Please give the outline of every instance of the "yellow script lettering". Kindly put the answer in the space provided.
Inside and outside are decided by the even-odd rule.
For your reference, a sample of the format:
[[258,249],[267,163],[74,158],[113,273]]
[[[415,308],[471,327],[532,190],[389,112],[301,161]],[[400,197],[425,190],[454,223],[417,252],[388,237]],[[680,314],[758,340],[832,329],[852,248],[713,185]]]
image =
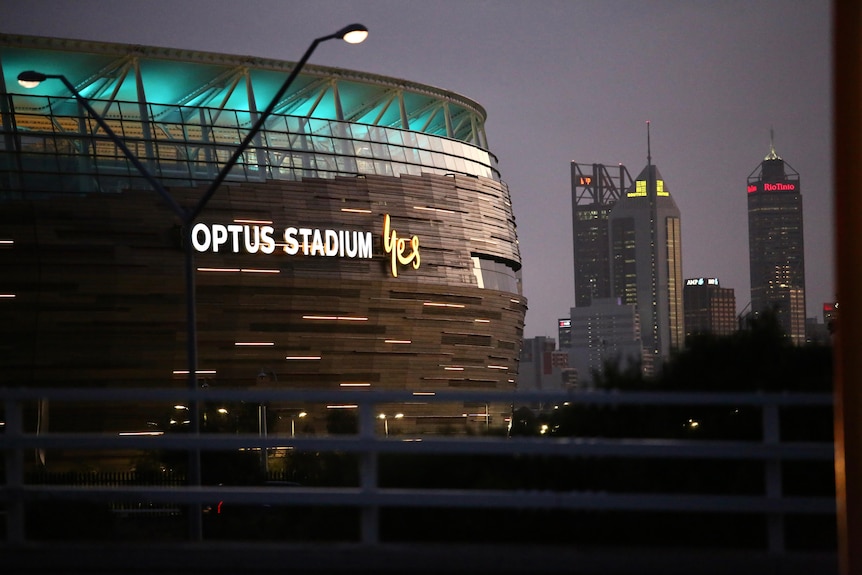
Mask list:
[[390,218],[389,214],[385,214],[384,218],[383,237],[384,251],[391,256],[391,272],[393,277],[398,277],[398,269],[397,264],[405,265],[411,265],[415,269],[420,268],[419,240],[418,236],[413,236],[409,241],[410,250],[407,254],[408,241],[404,238],[399,238],[396,230],[391,229]]

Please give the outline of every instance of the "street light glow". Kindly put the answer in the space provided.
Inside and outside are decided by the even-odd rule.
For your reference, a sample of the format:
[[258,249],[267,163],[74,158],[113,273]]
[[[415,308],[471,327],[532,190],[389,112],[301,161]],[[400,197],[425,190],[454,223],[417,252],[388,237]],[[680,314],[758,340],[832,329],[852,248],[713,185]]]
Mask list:
[[18,75],[18,83],[23,87],[29,89],[35,88],[45,80],[48,77],[44,74],[32,70],[30,71],[24,71]]
[[338,32],[337,35],[341,37],[346,42],[352,44],[358,44],[363,42],[368,36],[368,30],[363,24],[351,24]]

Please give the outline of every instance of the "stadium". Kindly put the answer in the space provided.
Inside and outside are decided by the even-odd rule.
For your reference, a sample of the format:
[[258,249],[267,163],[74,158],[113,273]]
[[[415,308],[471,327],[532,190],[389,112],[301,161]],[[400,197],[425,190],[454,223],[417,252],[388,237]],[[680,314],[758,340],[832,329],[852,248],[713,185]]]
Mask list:
[[[0,147],[0,309],[4,325],[0,339],[0,385],[49,388],[183,387],[188,378],[185,255],[188,239],[193,243],[198,384],[206,387],[334,390],[405,390],[419,396],[446,390],[509,390],[515,387],[526,305],[521,293],[520,258],[512,203],[485,136],[486,113],[479,104],[452,92],[404,80],[314,65],[305,66],[188,231],[148,180],[60,80],[45,81],[30,89],[18,85],[18,75],[29,70],[66,77],[180,207],[196,204],[296,64],[290,62],[165,48],[0,34],[3,141]],[[505,427],[508,407],[471,402],[430,406],[419,401],[397,406],[401,430],[460,433],[472,427]],[[61,409],[35,408],[31,425],[65,431],[143,432],[165,424],[150,406],[111,410]],[[269,405],[270,432],[299,431],[322,433],[335,405]]]

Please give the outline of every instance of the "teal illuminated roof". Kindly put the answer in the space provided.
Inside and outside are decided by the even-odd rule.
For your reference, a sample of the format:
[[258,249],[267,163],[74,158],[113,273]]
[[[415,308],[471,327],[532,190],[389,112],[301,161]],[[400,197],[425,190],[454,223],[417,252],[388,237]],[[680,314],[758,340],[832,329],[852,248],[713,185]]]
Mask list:
[[[69,94],[61,82],[44,82],[34,89],[26,90],[18,85],[17,76],[21,71],[34,70],[48,74],[63,74],[87,98],[112,102],[137,102],[151,106],[165,104],[176,110],[176,106],[232,110],[250,114],[265,108],[295,63],[268,59],[165,48],[4,34],[0,34],[0,64],[2,68],[2,93],[17,93],[16,102],[27,102],[27,97],[61,96]],[[278,114],[342,121],[408,130],[458,140],[488,150],[484,127],[486,111],[475,102],[452,92],[403,80],[355,71],[311,65],[306,66],[274,111]],[[33,98],[34,107],[45,98]]]

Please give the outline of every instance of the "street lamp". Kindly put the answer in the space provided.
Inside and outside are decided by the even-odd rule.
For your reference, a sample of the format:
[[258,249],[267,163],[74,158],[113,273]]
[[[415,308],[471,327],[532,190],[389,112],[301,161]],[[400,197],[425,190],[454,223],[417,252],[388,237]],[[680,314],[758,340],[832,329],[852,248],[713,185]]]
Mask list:
[[[310,45],[265,109],[199,200],[194,206],[185,207],[179,204],[162,184],[150,172],[110,127],[102,116],[97,112],[63,74],[47,74],[32,70],[19,73],[18,82],[23,88],[34,88],[45,80],[54,79],[60,80],[79,103],[104,131],[110,140],[117,146],[143,177],[162,198],[182,222],[184,229],[186,299],[188,388],[193,394],[197,393],[197,354],[196,301],[194,275],[194,255],[191,234],[195,221],[264,124],[319,44],[332,39],[341,39],[352,44],[360,43],[368,37],[368,30],[363,24],[351,24],[329,35],[316,38]],[[201,480],[199,452],[190,457],[189,483],[199,485]],[[198,434],[200,430],[200,405],[190,396],[191,406],[189,415],[193,434]],[[200,537],[200,522],[196,528],[198,540]]]
[[[389,437],[389,429],[388,420],[386,414],[382,413],[378,415],[379,419],[383,420],[384,426],[385,436]],[[394,416],[395,419],[400,419],[404,417],[404,413],[396,413]]]
[[291,438],[295,437],[295,422],[296,418],[303,418],[307,416],[307,412],[303,411],[302,411],[295,415],[296,416],[291,416]]

